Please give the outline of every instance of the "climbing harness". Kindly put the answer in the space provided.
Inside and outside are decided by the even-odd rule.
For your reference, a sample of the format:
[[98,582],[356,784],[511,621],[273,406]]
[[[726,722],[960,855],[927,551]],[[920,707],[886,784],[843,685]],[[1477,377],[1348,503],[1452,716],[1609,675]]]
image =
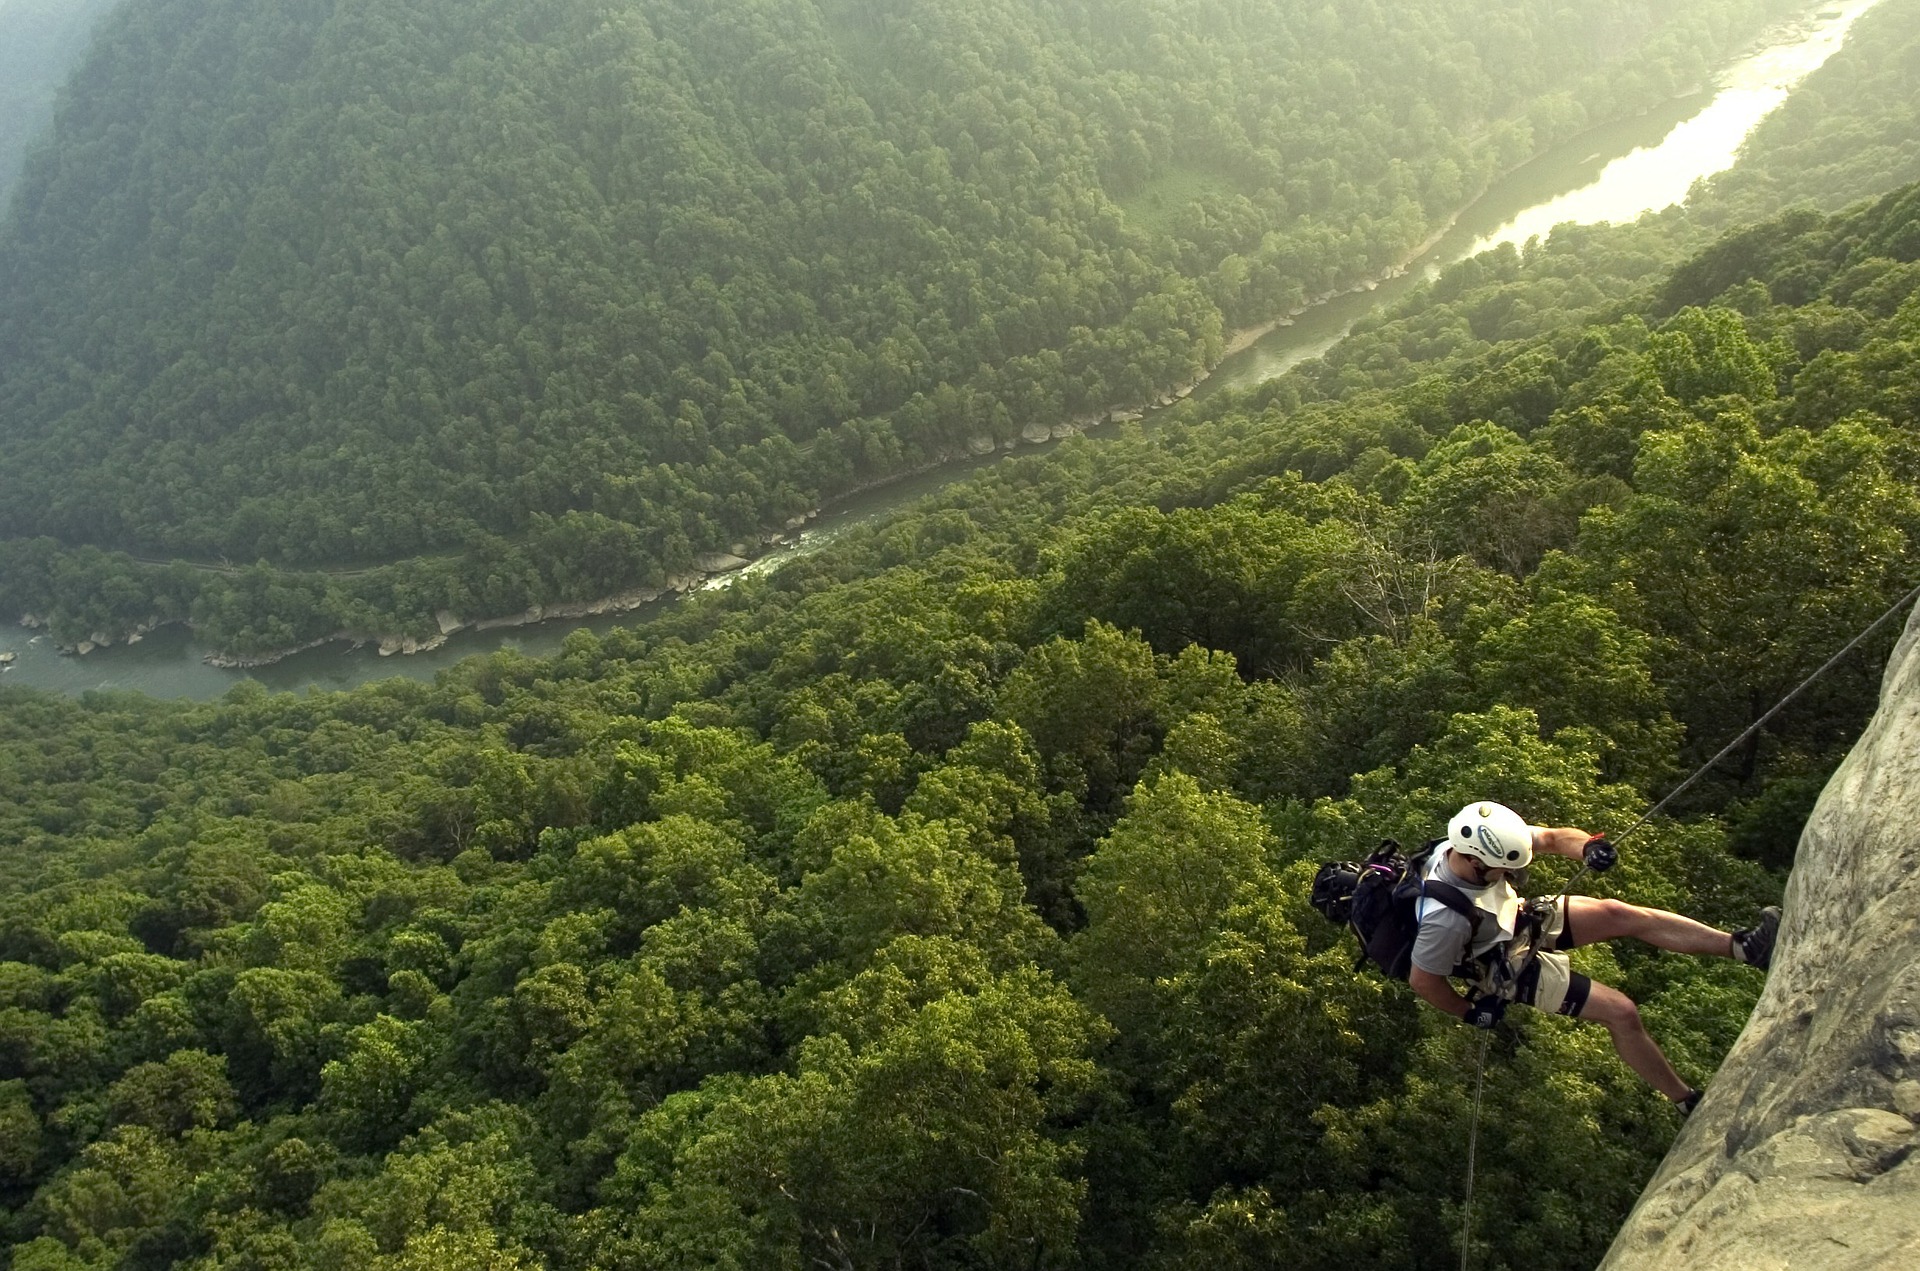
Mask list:
[[[1920,597],[1920,587],[1916,587],[1904,595],[1738,736],[1654,805],[1626,831],[1611,840],[1617,844],[1646,824],[1663,808],[1744,743],[1805,690],[1831,669],[1897,612]],[[1475,1096],[1471,1122],[1461,1245],[1460,1271],[1468,1271],[1475,1182],[1474,1171],[1489,1032],[1481,1036]],[[1557,906],[1589,869],[1584,860],[1552,903]]]

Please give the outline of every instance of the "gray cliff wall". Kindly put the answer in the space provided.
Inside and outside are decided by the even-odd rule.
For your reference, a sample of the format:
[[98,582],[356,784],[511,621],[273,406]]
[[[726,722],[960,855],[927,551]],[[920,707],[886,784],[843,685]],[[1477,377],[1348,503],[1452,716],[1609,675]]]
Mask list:
[[1786,892],[1781,938],[1767,984],[1752,1018],[1601,1265],[1608,1271],[1867,1271],[1920,1268],[1920,954],[1920,614],[1914,614],[1889,663],[1874,720],[1825,790],[1804,832]]

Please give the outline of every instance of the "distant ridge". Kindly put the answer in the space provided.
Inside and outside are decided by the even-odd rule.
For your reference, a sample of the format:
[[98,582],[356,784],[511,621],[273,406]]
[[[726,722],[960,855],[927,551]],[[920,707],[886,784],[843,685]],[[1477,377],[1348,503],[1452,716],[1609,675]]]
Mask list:
[[[703,551],[726,551],[846,490],[1030,428],[1140,404],[1189,384],[1222,350],[1225,331],[1378,271],[1504,168],[1556,137],[1669,97],[1786,3],[1781,0],[1611,0],[1546,10],[1532,3],[1343,5],[1309,21],[1283,0],[1161,4],[810,0],[416,0],[369,6],[314,0],[147,0],[116,12],[73,80],[48,153],[28,177],[0,254],[0,556],[0,593],[37,587],[71,641],[201,612],[225,644],[246,652],[375,624],[425,635],[440,608],[483,617],[663,585]],[[256,593],[221,592],[73,554],[82,547],[270,566]],[[444,553],[349,593],[285,571],[406,561]]]
[[52,120],[55,93],[74,64],[83,54],[92,25],[120,0],[0,0],[0,216],[9,203],[27,152]]

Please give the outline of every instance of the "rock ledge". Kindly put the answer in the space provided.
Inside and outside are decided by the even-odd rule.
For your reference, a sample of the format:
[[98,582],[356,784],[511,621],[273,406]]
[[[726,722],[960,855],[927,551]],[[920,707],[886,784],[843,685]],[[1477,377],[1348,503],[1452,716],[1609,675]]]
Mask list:
[[1784,920],[1769,981],[1748,1025],[1602,1263],[1602,1271],[1864,1271],[1920,1266],[1920,984],[1920,641],[1920,613],[1912,616],[1887,668],[1877,714],[1823,793],[1804,831],[1784,901]]

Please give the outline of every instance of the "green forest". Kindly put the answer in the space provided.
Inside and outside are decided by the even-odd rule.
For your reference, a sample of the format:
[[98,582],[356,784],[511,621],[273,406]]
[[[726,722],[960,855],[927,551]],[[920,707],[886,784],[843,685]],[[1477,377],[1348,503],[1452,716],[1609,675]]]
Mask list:
[[[1573,227],[1460,264],[1285,377],[999,463],[816,553],[539,660],[508,652],[346,693],[271,694],[250,682],[211,704],[0,688],[0,1271],[1354,1271],[1458,1268],[1467,1142],[1475,1142],[1474,1271],[1584,1271],[1598,1261],[1682,1122],[1589,1024],[1517,1010],[1491,1035],[1460,1026],[1370,970],[1307,900],[1318,863],[1430,837],[1469,799],[1618,835],[1920,580],[1920,3],[1889,0],[1689,204],[1624,227]],[[1229,330],[1391,260],[1502,166],[1590,122],[1689,88],[1771,5],[1449,2],[1316,9],[1269,0],[543,5],[147,0],[116,12],[29,163],[0,244],[0,606],[48,616],[59,638],[182,619],[237,650],[607,594],[969,440],[1147,395],[1191,378]],[[1574,885],[1733,928],[1778,899],[1811,804],[1873,710],[1895,627],[1883,629]],[[1707,1085],[1761,992],[1761,971],[1622,941],[1576,951],[1575,968],[1628,992],[1685,1079]],[[1529,890],[1559,891],[1575,864],[1546,861]],[[1475,1058],[1491,1037],[1475,1138]]]
[[667,584],[704,552],[750,545],[826,499],[1043,423],[1095,418],[1190,383],[1218,357],[1227,333],[1389,268],[1501,172],[1552,142],[1687,92],[1790,0],[1405,0],[1315,7],[1290,0],[652,0],[632,2],[142,0],[114,11],[65,91],[50,139],[32,153],[0,231],[0,612],[44,619],[63,645],[188,620],[217,648],[253,656],[340,633],[431,635],[439,611],[473,619]]
[[[1829,216],[1800,208],[1719,236],[1584,319],[1503,336],[1498,320],[1566,287],[1571,239],[1465,267],[1354,342],[1380,364],[1331,360],[1253,392],[1186,406],[1182,425],[1009,461],[829,550],[606,638],[577,632],[557,659],[475,658],[437,679],[300,697],[243,687],[215,705],[0,692],[0,1229],[12,1271],[475,1268],[1454,1268],[1477,1036],[1353,963],[1353,942],[1307,906],[1314,865],[1393,836],[1416,843],[1468,798],[1497,797],[1540,821],[1619,831],[1910,587],[1920,519],[1920,185]],[[1495,1033],[1478,1141],[1476,1268],[1592,1267],[1678,1126],[1678,1114],[1619,1065],[1598,1028],[1528,1013]],[[1892,633],[1885,630],[1625,846],[1619,869],[1580,886],[1735,926],[1777,896],[1808,806],[1872,709]],[[1686,1078],[1705,1083],[1760,991],[1759,971],[1620,943],[1577,952],[1579,968],[1629,992]],[[1466,333],[1442,360],[1385,358],[1421,323]],[[1594,257],[1624,277],[1631,233]]]
[[84,51],[93,23],[112,6],[114,0],[0,0],[0,208],[6,207],[25,156],[50,122],[58,86]]
[[[1614,320],[1658,290],[1672,297],[1709,295],[1740,269],[1764,270],[1793,225],[1811,223],[1809,209],[1832,211],[1920,178],[1920,5],[1898,2],[1882,4],[1862,17],[1855,36],[1758,126],[1743,146],[1736,166],[1696,185],[1686,203],[1624,225],[1562,225],[1521,252],[1506,246],[1451,267],[1434,287],[1417,289],[1391,310],[1364,320],[1319,362],[1302,368],[1286,391],[1290,395],[1337,397],[1345,392],[1400,385],[1432,372],[1434,363],[1484,353],[1496,344],[1566,327]],[[1778,281],[1771,293],[1796,303],[1816,296],[1815,271],[1800,291]],[[1911,284],[1897,268],[1880,284],[1895,304]],[[1769,301],[1748,288],[1743,301],[1730,294],[1723,303],[1750,310]],[[1695,254],[1686,279],[1670,282],[1667,275]],[[1790,209],[1797,215],[1750,230]]]

